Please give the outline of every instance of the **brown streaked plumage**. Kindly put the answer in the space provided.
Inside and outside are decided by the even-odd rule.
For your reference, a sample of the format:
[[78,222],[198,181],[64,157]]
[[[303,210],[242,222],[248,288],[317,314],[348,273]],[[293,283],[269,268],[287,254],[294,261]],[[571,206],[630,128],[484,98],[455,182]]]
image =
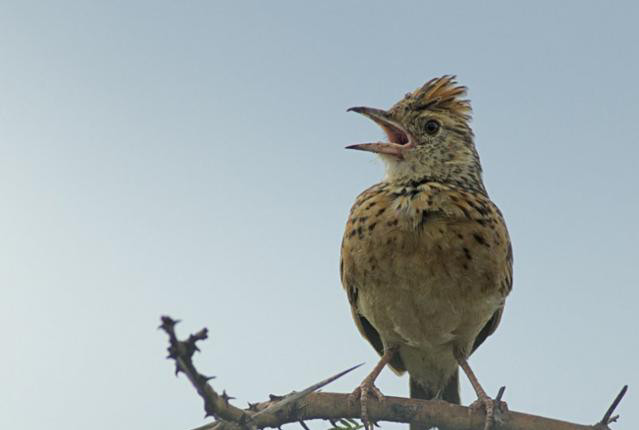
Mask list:
[[361,397],[363,419],[368,426],[366,402],[370,394],[381,399],[381,394],[372,384],[386,363],[398,374],[409,372],[412,397],[425,399],[438,398],[459,404],[458,373],[459,365],[466,372],[487,412],[486,429],[492,424],[494,403],[483,391],[466,360],[498,326],[506,297],[512,287],[512,249],[502,214],[489,197],[483,184],[481,167],[469,122],[471,118],[470,102],[464,98],[467,89],[456,84],[454,77],[446,76],[430,81],[398,102],[388,111],[363,107],[349,109],[369,117],[382,127],[390,141],[353,145],[348,148],[376,152],[386,165],[386,178],[359,195],[351,210],[343,239],[340,272],[357,328],[383,358],[353,394]]

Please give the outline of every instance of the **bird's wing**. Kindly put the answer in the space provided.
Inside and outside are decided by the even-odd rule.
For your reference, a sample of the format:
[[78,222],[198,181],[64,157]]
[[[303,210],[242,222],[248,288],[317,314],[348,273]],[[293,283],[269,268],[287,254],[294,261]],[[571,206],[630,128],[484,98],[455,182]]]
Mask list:
[[[501,320],[503,312],[503,306],[498,309],[480,331],[473,344],[471,354],[492,334],[495,332]],[[502,281],[505,286],[505,294],[508,294],[512,288],[512,247],[509,243],[508,250],[505,273]]]
[[[372,324],[362,315],[359,312],[357,306],[357,289],[344,282],[344,287],[346,291],[351,308],[352,315],[357,328],[360,333],[373,347],[380,356],[384,354],[384,348],[383,343],[379,334]],[[395,373],[400,374],[406,371],[406,369],[398,353],[389,363],[391,368]]]
[[494,333],[500,323],[503,312],[503,306],[496,311],[488,322],[484,326],[476,338],[472,347],[471,354],[492,334]]
[[[358,294],[357,285],[347,275],[351,253],[351,248],[349,237],[355,234],[361,234],[361,225],[358,229],[352,229],[351,234],[345,235],[342,245],[342,255],[340,261],[340,277],[349,301],[353,318],[357,328],[360,333],[373,347],[380,356],[384,354],[384,345],[379,333],[373,325],[365,316],[361,314],[358,308]],[[384,184],[380,183],[372,186],[360,194],[357,198],[351,210],[349,221],[356,217],[353,213],[359,210],[368,211],[373,211],[380,215],[385,209],[388,203],[377,199],[381,198],[380,191],[384,188]],[[405,367],[400,358],[398,353],[389,364],[396,373],[400,374],[405,371]],[[368,214],[363,213],[363,217],[368,217]]]

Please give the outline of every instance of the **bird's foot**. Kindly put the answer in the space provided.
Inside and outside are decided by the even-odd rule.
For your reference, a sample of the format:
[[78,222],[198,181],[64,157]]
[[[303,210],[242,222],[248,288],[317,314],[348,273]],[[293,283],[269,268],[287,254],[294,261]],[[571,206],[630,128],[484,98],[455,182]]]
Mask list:
[[373,424],[370,420],[368,414],[368,401],[370,397],[374,397],[378,401],[382,401],[385,397],[378,388],[373,384],[373,379],[367,378],[349,395],[349,401],[353,402],[359,399],[361,410],[361,417],[365,430],[369,430],[373,428]]
[[495,418],[500,414],[508,411],[507,403],[498,399],[493,399],[486,395],[479,398],[469,406],[471,409],[476,411],[478,410],[485,411],[485,421],[484,430],[490,430],[495,422]]

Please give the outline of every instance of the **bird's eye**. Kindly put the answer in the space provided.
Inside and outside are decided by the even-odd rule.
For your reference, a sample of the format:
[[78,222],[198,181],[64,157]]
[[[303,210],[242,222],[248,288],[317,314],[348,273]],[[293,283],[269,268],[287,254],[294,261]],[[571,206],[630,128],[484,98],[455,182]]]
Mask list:
[[440,127],[440,123],[434,119],[430,119],[425,123],[424,128],[425,132],[430,135],[434,135],[439,131]]

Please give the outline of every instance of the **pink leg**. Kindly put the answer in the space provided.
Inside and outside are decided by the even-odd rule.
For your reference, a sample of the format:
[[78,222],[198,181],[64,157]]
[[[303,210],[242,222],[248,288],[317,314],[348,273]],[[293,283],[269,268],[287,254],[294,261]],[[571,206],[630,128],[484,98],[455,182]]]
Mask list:
[[467,376],[479,399],[470,406],[473,407],[483,407],[486,412],[486,419],[484,427],[484,430],[490,430],[495,420],[495,407],[501,411],[507,408],[505,403],[498,400],[494,400],[488,396],[470,367],[466,359],[462,356],[455,356],[460,366]]
[[352,401],[358,398],[360,399],[362,421],[366,430],[370,430],[372,427],[368,415],[368,410],[367,405],[369,397],[371,394],[379,401],[383,400],[384,396],[374,384],[375,381],[383,369],[392,359],[397,350],[395,347],[385,349],[384,353],[377,364],[371,372],[353,392],[348,398]]

